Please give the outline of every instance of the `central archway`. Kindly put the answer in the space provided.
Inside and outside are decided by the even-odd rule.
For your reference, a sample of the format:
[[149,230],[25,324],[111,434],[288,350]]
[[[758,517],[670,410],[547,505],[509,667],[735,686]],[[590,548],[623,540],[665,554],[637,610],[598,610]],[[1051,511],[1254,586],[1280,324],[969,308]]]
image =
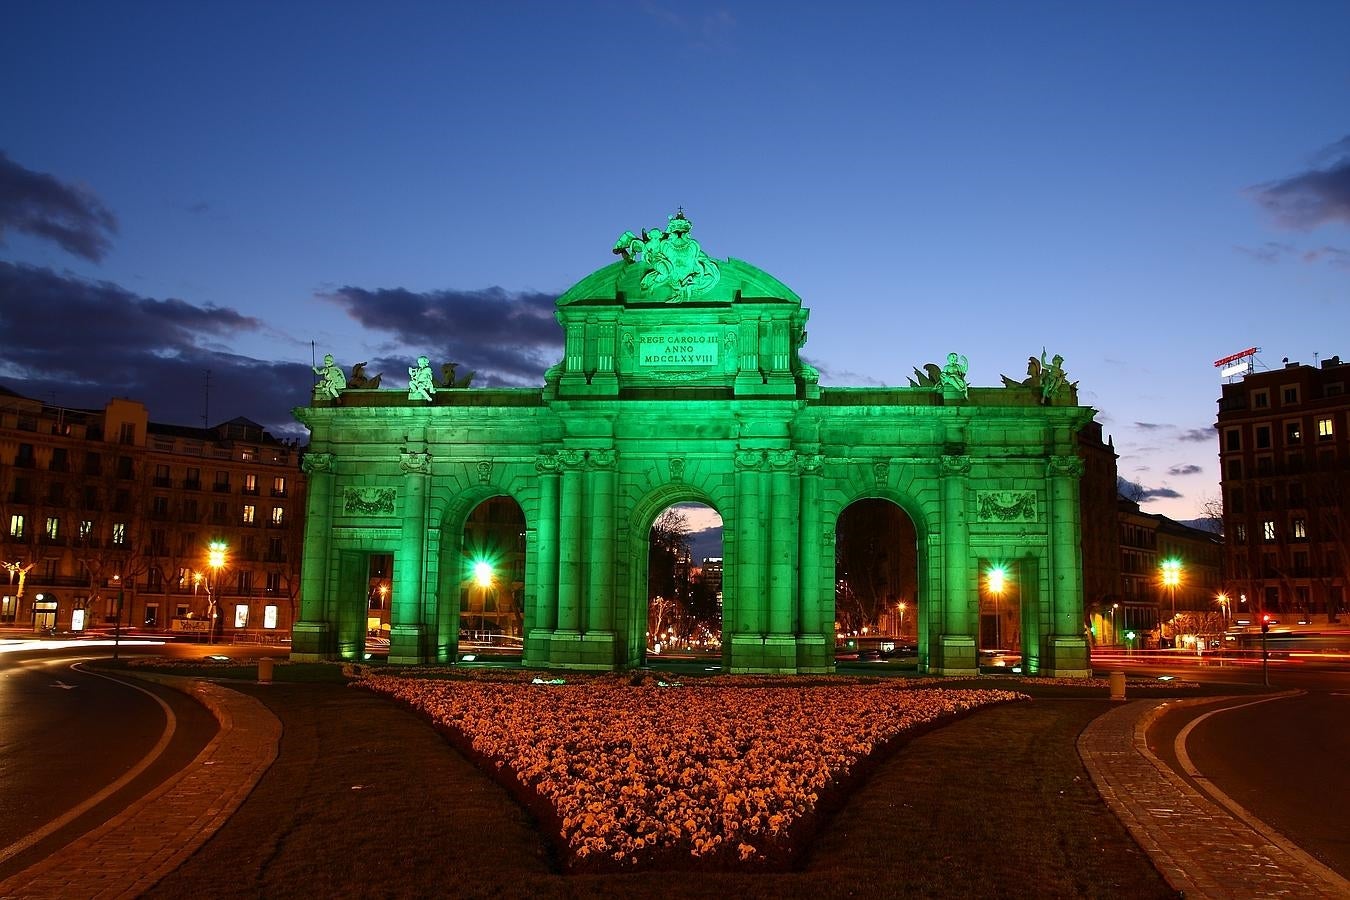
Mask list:
[[658,516],[649,532],[645,661],[668,660],[720,660],[722,629],[721,597],[723,561],[721,516],[709,506],[699,503],[681,503],[666,508]]
[[837,649],[856,651],[863,658],[913,649],[908,655],[917,656],[919,626],[922,620],[917,529],[911,517],[895,502],[880,498],[860,498],[844,508],[837,519],[835,554],[835,612]]

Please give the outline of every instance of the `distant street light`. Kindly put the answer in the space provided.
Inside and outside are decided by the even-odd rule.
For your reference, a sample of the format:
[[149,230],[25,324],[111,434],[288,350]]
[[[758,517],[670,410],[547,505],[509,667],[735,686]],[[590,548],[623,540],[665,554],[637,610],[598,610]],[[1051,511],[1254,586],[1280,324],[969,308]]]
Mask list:
[[1115,644],[1118,643],[1116,622],[1116,611],[1119,607],[1119,602],[1112,604],[1111,614],[1112,618],[1111,644]]
[[120,626],[124,600],[124,584],[120,574],[113,575],[113,581],[117,583],[118,593],[115,609],[115,618],[114,649],[113,660],[117,662],[120,648]]
[[898,608],[900,620],[900,637],[902,641],[905,636],[905,614],[907,607],[907,603],[901,600],[898,604]]
[[1007,570],[1002,566],[995,565],[987,569],[985,578],[987,590],[994,599],[995,621],[995,643],[997,649],[1002,649],[1001,632],[1001,597],[1005,589],[1008,576]]
[[1182,568],[1180,560],[1173,558],[1169,558],[1162,561],[1161,566],[1161,581],[1169,590],[1171,596],[1172,612],[1171,624],[1173,631],[1173,638],[1174,646],[1177,645],[1177,633],[1176,619],[1177,615],[1176,602],[1176,590],[1181,581],[1182,575]]
[[206,583],[208,593],[209,613],[209,634],[208,643],[214,643],[218,618],[218,607],[219,571],[227,565],[228,545],[223,541],[216,540],[208,543],[208,567],[211,571],[211,576]]
[[479,560],[474,563],[473,570],[475,583],[480,587],[480,634],[485,631],[486,609],[486,598],[488,589],[492,586],[494,578],[494,570],[492,564],[485,560]]

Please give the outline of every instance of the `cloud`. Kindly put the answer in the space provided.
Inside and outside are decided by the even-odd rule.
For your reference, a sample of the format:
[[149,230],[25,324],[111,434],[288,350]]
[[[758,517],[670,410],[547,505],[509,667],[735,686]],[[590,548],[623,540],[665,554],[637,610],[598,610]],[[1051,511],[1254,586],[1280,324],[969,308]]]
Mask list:
[[[387,332],[415,351],[429,355],[435,367],[452,360],[461,364],[460,372],[472,369],[480,374],[474,384],[540,384],[545,369],[560,359],[563,334],[554,317],[556,294],[509,292],[497,286],[475,291],[452,289],[418,293],[400,288],[370,290],[348,286],[318,296],[335,304],[366,329]],[[389,365],[406,367],[408,363],[392,360]]]
[[[77,408],[101,408],[114,395],[145,402],[154,421],[199,425],[205,411],[211,425],[243,414],[278,433],[301,430],[288,413],[291,408],[307,402],[313,379],[307,364],[261,361],[211,347],[219,339],[260,330],[261,322],[230,309],[211,306],[199,307],[178,299],[159,300],[136,295],[112,283],[86,281],[36,267],[0,262],[0,332],[26,335],[26,340],[8,342],[0,366],[0,380],[13,391],[44,401]],[[210,372],[209,411],[207,407],[206,371]]]
[[1197,428],[1181,431],[1177,438],[1182,442],[1209,443],[1215,441],[1215,434],[1213,428]]
[[1258,261],[1269,264],[1275,264],[1288,255],[1298,253],[1297,248],[1287,243],[1268,241],[1258,247],[1235,246],[1236,250]]
[[1314,263],[1324,260],[1333,267],[1350,270],[1350,251],[1328,245],[1303,252],[1302,256],[1303,262]]
[[814,366],[820,374],[822,382],[850,386],[885,387],[887,383],[881,380],[844,369],[836,369],[816,359],[801,355],[801,361],[806,364]]
[[1168,468],[1168,474],[1174,476],[1183,476],[1201,473],[1204,469],[1200,466],[1191,464],[1180,464]]
[[1134,424],[1135,427],[1145,431],[1156,431],[1171,428],[1172,426],[1166,424],[1135,421]]
[[111,236],[117,232],[116,218],[90,191],[61,182],[50,175],[29,170],[12,161],[0,150],[0,240],[8,229],[53,241],[69,253],[96,262],[100,261],[111,248]]
[[1137,482],[1118,476],[1117,481],[1117,490],[1119,495],[1140,504],[1146,503],[1156,499],[1177,499],[1183,497],[1181,493],[1166,487],[1148,488]]
[[1327,164],[1320,168],[1313,168],[1289,177],[1257,185],[1249,189],[1255,201],[1269,213],[1280,226],[1299,229],[1308,229],[1330,222],[1350,223],[1350,136],[1322,150],[1317,156]]

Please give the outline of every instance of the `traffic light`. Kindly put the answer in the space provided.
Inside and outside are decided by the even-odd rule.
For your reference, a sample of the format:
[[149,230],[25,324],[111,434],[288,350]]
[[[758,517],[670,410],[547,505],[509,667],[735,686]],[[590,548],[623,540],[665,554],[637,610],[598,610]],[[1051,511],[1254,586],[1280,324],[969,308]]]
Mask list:
[[1263,614],[1262,618],[1261,627],[1262,633],[1265,634],[1269,633],[1272,617],[1270,614]]

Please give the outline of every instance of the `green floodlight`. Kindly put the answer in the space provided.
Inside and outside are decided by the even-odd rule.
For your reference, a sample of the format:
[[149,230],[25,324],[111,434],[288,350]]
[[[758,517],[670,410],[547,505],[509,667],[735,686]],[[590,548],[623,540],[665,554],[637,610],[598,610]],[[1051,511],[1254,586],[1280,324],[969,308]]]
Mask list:
[[478,560],[473,565],[474,580],[478,586],[486,588],[492,584],[494,572],[492,564],[484,560]]

